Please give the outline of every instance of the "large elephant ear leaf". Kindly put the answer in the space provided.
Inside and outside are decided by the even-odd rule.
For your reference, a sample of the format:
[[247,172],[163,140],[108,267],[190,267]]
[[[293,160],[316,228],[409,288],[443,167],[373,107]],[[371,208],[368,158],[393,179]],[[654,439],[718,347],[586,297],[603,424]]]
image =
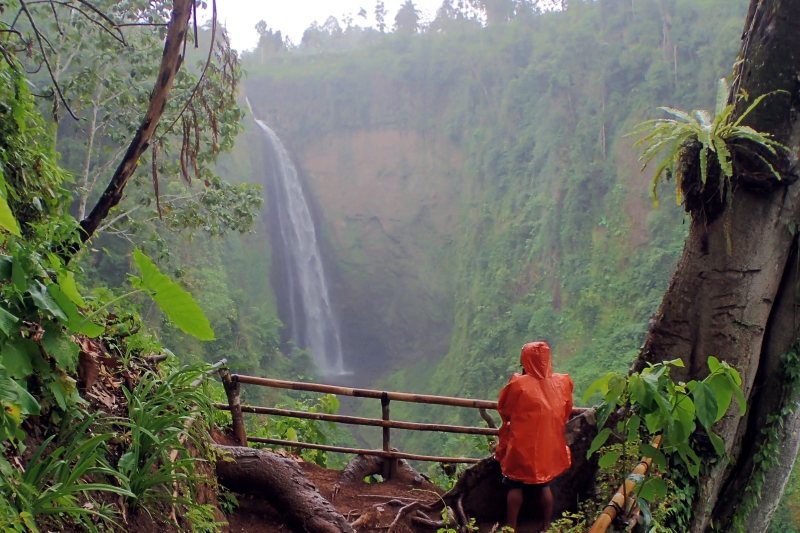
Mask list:
[[203,311],[190,294],[161,272],[148,256],[137,249],[134,252],[134,259],[137,266],[142,273],[141,284],[149,293],[159,307],[176,326],[184,332],[205,341],[215,340],[214,333]]
[[19,237],[21,236],[20,227],[9,206],[6,199],[5,184],[2,168],[0,168],[0,228],[7,231],[12,234]]

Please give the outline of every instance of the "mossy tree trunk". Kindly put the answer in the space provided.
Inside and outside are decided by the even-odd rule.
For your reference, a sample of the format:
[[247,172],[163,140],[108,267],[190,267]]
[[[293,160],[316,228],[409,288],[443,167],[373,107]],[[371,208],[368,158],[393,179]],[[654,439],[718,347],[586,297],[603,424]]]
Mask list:
[[[746,91],[751,101],[762,94],[784,91],[770,95],[745,120],[745,124],[771,135],[792,150],[788,161],[784,161],[788,173],[785,181],[755,186],[750,164],[741,154],[736,162],[731,197],[719,209],[706,209],[702,203],[693,203],[690,231],[678,267],[653,322],[634,369],[642,369],[646,363],[681,358],[686,366],[676,378],[686,381],[707,376],[707,358],[713,354],[740,369],[749,410],[740,418],[734,406],[714,428],[724,440],[731,460],[721,462],[702,477],[692,516],[692,532],[704,532],[721,525],[725,531],[737,509],[741,509],[746,487],[757,465],[754,461],[769,416],[777,412],[783,399],[782,355],[790,351],[800,324],[798,281],[797,226],[800,221],[800,183],[795,183],[788,174],[796,174],[800,137],[800,2],[781,0],[752,0],[745,26],[742,49],[735,71],[733,91]],[[780,465],[768,470],[763,498],[748,522],[747,532],[765,531],[796,458],[799,439],[790,434],[783,442]],[[799,420],[790,417],[787,422],[796,432]],[[736,113],[741,114],[747,105],[740,103]]]

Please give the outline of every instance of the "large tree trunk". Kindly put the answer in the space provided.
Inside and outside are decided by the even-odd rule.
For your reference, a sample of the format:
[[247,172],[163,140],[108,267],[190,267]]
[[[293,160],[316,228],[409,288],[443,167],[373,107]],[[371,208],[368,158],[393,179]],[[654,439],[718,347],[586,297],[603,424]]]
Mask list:
[[237,492],[263,494],[275,508],[281,512],[290,527],[296,532],[315,533],[356,533],[347,521],[328,500],[321,496],[317,488],[308,479],[295,461],[267,451],[250,448],[216,445],[217,449],[230,455],[221,457],[215,465],[219,482],[226,487]]
[[[798,334],[796,226],[800,212],[800,183],[752,178],[752,163],[738,155],[731,202],[715,202],[705,194],[686,201],[693,218],[682,258],[654,320],[634,369],[642,369],[646,363],[681,358],[686,368],[675,377],[682,380],[703,378],[707,373],[707,357],[714,355],[739,369],[743,378],[743,391],[748,400],[748,411],[743,418],[732,408],[714,429],[722,436],[731,457],[702,478],[693,513],[692,532],[708,531],[710,522],[727,524],[740,501],[753,470],[753,458],[768,416],[775,413],[783,396],[780,356],[788,351]],[[800,3],[775,0],[753,0],[744,30],[742,53],[732,89],[747,91],[751,101],[760,95],[780,90],[787,92],[769,95],[744,122],[791,148],[788,164],[795,173],[800,145],[800,77]],[[770,471],[767,485],[774,489],[765,492],[756,523],[747,528],[748,532],[765,531],[772,513],[761,511],[775,508],[797,454],[798,438],[785,441],[782,465]],[[739,104],[737,113],[742,114],[747,104]]]

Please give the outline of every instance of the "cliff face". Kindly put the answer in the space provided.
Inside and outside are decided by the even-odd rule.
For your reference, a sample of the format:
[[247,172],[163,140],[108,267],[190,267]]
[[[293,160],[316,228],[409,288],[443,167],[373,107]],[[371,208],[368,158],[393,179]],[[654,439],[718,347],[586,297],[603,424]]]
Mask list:
[[[366,123],[362,128],[332,131],[308,136],[300,133],[301,123],[285,112],[269,121],[290,151],[303,181],[306,195],[313,208],[331,283],[332,297],[341,326],[347,368],[354,371],[353,382],[367,385],[392,371],[424,360],[439,359],[448,352],[453,320],[453,264],[448,259],[457,227],[462,201],[464,154],[452,140],[435,132],[422,133],[408,127]],[[269,109],[279,104],[302,107],[309,102],[292,100],[296,86],[253,83],[245,89],[250,94],[266,91],[273,96],[269,103],[250,97],[256,116],[269,116]]]
[[[284,54],[252,64],[245,89],[256,113],[278,132],[294,156],[313,202],[325,242],[346,350],[364,385],[382,375],[386,387],[491,398],[515,368],[519,345],[532,338],[548,339],[554,348],[556,368],[571,371],[579,389],[609,369],[624,369],[633,357],[668,281],[683,243],[682,213],[665,187],[660,208],[653,209],[648,174],[641,174],[631,139],[623,137],[637,121],[652,117],[660,104],[687,109],[711,106],[716,80],[730,70],[747,1],[675,2],[667,14],[657,0],[638,2],[634,13],[626,1],[572,3],[566,12],[536,16],[486,28],[455,22],[440,32],[414,37],[388,36],[368,46],[334,54]],[[668,21],[672,29],[667,37],[661,33]]]
[[305,145],[293,140],[294,153],[323,220],[326,237],[333,250],[334,301],[337,305],[349,364],[367,382],[386,372],[429,358],[440,358],[448,351],[452,325],[453,290],[451,265],[447,263],[447,249],[457,228],[463,160],[460,150],[447,140],[400,129],[378,128],[325,136]]

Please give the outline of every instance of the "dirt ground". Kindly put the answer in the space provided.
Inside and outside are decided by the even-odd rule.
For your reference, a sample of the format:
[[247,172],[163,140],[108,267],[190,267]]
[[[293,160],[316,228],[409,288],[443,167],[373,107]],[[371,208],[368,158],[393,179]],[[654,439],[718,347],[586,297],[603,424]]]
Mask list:
[[[387,533],[401,507],[418,500],[423,505],[432,504],[433,511],[426,512],[425,516],[432,521],[441,521],[443,505],[439,497],[444,492],[438,487],[425,481],[416,486],[398,481],[389,480],[381,483],[359,483],[352,485],[339,485],[338,481],[341,471],[325,469],[313,464],[302,462],[301,466],[309,480],[317,487],[320,493],[342,513],[359,533]],[[240,505],[233,514],[227,517],[231,533],[288,533],[292,531],[284,522],[279,512],[261,497],[248,495],[237,495]],[[408,515],[396,525],[395,533],[435,532],[438,528],[411,521]],[[522,533],[532,533],[539,524],[528,522],[520,524],[518,531]],[[478,523],[479,533],[488,533],[499,526],[494,523]]]

